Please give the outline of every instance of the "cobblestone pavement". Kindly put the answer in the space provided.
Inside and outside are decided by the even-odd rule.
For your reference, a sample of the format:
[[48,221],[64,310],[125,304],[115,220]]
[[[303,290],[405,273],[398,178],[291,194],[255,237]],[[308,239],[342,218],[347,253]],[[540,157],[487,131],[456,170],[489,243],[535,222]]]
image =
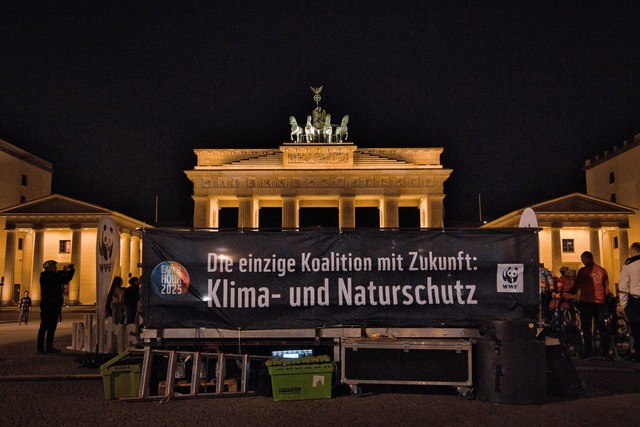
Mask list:
[[[0,394],[2,401],[0,426],[42,425],[81,426],[133,425],[142,426],[186,425],[201,426],[387,426],[395,422],[405,425],[460,426],[492,425],[497,426],[596,425],[619,426],[640,426],[640,373],[634,364],[623,362],[575,361],[587,389],[580,399],[566,400],[550,397],[547,403],[536,405],[512,405],[465,399],[455,394],[452,388],[434,390],[421,387],[398,389],[372,386],[370,396],[352,397],[344,386],[336,388],[331,399],[279,402],[265,396],[235,397],[216,397],[159,401],[129,402],[105,400],[103,383],[98,368],[86,368],[76,361],[81,353],[65,350],[61,354],[36,355],[34,340],[0,345]],[[56,338],[56,348],[65,349],[71,342],[70,334]]]

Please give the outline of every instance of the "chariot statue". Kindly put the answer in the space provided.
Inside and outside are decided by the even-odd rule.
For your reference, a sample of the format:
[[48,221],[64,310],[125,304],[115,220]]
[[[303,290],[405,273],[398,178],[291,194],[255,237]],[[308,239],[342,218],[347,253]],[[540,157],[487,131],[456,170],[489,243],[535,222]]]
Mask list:
[[348,115],[343,116],[341,123],[338,125],[331,124],[331,115],[319,105],[321,98],[320,94],[324,86],[315,88],[311,85],[311,89],[314,94],[314,99],[316,106],[308,116],[304,128],[299,126],[294,116],[290,116],[289,120],[291,127],[290,137],[292,142],[297,143],[301,142],[312,143],[316,142],[325,143],[340,143],[346,141],[348,137],[348,133],[347,124],[349,119]]

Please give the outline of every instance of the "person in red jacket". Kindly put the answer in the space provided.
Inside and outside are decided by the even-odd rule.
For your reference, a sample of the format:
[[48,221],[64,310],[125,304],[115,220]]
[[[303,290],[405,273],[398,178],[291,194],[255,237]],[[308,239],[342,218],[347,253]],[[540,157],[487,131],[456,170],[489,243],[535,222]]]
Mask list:
[[595,322],[596,327],[600,333],[600,356],[608,358],[611,339],[605,324],[605,306],[606,296],[610,293],[608,275],[607,271],[602,267],[594,263],[592,252],[586,251],[581,254],[581,260],[584,266],[578,270],[575,282],[569,291],[572,295],[580,291],[580,297],[578,305],[581,319],[581,326],[585,340],[584,352],[580,357],[587,358],[593,356],[593,341],[592,322]]
[[550,303],[550,309],[560,308],[565,309],[570,309],[570,303],[571,295],[569,291],[573,285],[574,281],[568,274],[570,268],[563,266],[559,268],[560,273],[560,277],[555,279],[554,284],[555,288],[551,290],[553,298]]

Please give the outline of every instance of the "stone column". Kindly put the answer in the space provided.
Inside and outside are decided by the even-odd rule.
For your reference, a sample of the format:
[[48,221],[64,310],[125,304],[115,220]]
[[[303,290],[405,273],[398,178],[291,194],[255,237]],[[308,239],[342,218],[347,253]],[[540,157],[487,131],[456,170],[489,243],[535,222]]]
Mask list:
[[[614,244],[614,237],[612,232],[603,230],[602,237],[602,242],[600,254],[600,265],[608,271],[609,283],[611,289],[619,281],[619,269],[614,269],[614,251],[615,253]],[[625,260],[619,260],[623,263]]]
[[34,227],[34,235],[35,233],[34,242],[33,258],[32,275],[32,286],[30,294],[33,302],[40,302],[40,275],[43,270],[44,256],[44,230],[40,227]]
[[256,212],[257,210],[255,206],[254,199],[251,197],[239,197],[238,220],[238,229],[251,228],[255,228],[258,226],[256,218]]
[[630,245],[628,238],[628,232],[627,228],[619,228],[618,232],[619,238],[618,244],[619,252],[619,258],[621,267],[625,261],[629,256],[628,250]]
[[599,234],[600,224],[589,224],[589,235],[590,251],[593,255],[595,263],[601,265],[600,242],[599,238]]
[[428,197],[421,197],[419,203],[418,207],[420,212],[420,228],[429,228],[430,209],[429,208]]
[[69,283],[68,303],[71,305],[75,305],[79,304],[80,282],[82,267],[82,248],[81,244],[82,230],[80,225],[71,225],[72,233],[71,256],[71,262],[75,267],[75,271],[74,276]]
[[1,287],[2,292],[1,293],[0,305],[5,306],[10,304],[13,289],[17,247],[17,233],[15,229],[7,229],[6,250],[4,270],[1,274],[5,277],[4,286]]
[[131,235],[123,231],[121,234],[121,247],[120,256],[122,272],[122,277],[124,284],[128,284],[128,276],[131,271]]
[[194,204],[194,211],[193,228],[204,228],[208,226],[208,197],[193,196]]
[[33,258],[33,250],[34,232],[26,233],[25,232],[22,249],[22,273],[21,271],[22,281],[21,293],[22,295],[26,289],[31,293],[31,290],[39,284],[32,282]]
[[140,276],[140,267],[138,266],[141,261],[141,241],[140,237],[136,236],[131,236],[131,266],[130,270],[134,276]]
[[561,230],[561,224],[551,224],[551,265],[546,267],[553,272],[558,272],[559,267],[562,265],[562,253]]
[[282,196],[282,218],[281,225],[282,229],[295,229],[299,228],[299,201],[297,196]]
[[420,228],[442,228],[444,224],[443,203],[444,195],[427,195],[420,198],[419,204],[420,216]]
[[355,209],[355,196],[341,196],[339,199],[339,228],[356,228]]
[[207,227],[212,228],[219,228],[219,203],[217,198],[209,198],[208,202],[209,202],[207,210],[208,212],[208,218]]
[[399,227],[398,197],[386,196],[380,200],[380,221],[381,227],[386,228],[395,228]]

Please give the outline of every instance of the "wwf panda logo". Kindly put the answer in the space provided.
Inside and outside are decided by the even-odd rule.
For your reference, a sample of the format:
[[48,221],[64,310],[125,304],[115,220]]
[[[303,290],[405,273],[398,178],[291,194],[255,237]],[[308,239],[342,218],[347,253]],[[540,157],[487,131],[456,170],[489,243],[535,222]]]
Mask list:
[[513,267],[509,267],[503,271],[502,275],[502,279],[506,282],[512,284],[517,282],[519,273],[517,268]]
[[99,231],[99,254],[107,261],[111,259],[113,252],[115,236],[115,232],[112,226],[107,226],[105,223]]

